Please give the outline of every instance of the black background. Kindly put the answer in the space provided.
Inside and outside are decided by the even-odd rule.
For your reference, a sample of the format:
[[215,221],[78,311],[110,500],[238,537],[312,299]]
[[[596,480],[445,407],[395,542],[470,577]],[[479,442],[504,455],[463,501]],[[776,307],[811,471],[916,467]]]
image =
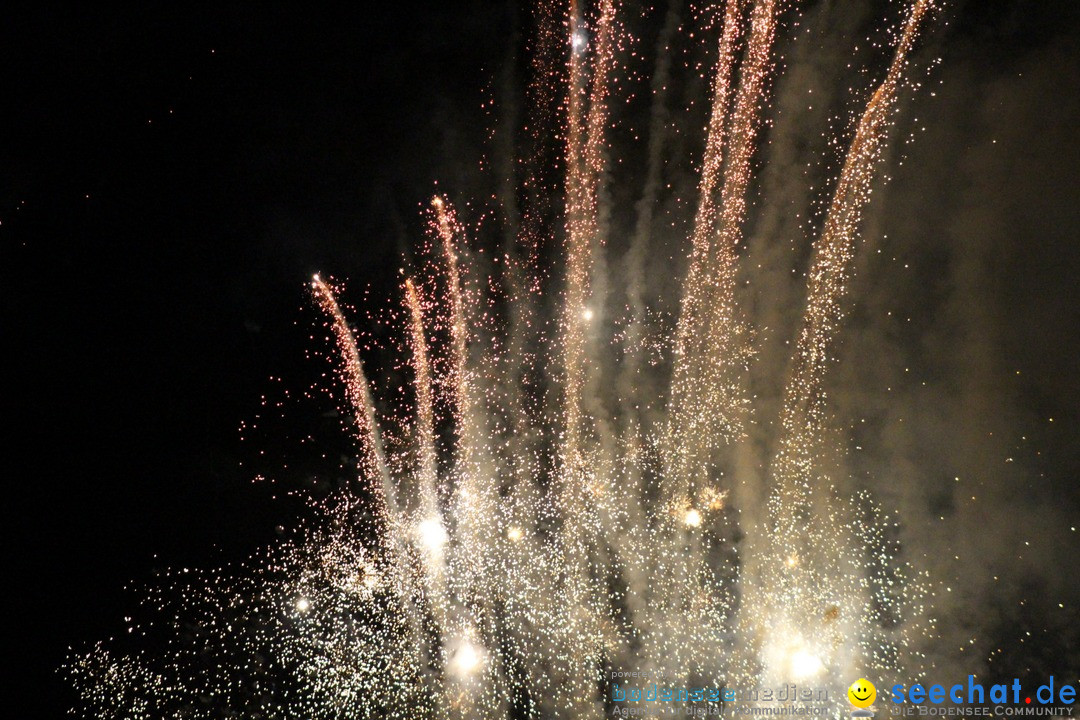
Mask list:
[[[307,338],[304,281],[315,271],[331,272],[385,296],[394,291],[399,256],[418,228],[418,208],[437,180],[450,185],[474,167],[486,132],[481,93],[503,60],[520,11],[509,5],[468,2],[365,4],[337,14],[296,7],[238,7],[201,12],[183,4],[126,8],[43,5],[6,10],[0,30],[0,252],[6,458],[2,492],[7,696],[1,705],[9,717],[59,717],[71,703],[58,669],[68,650],[117,632],[131,599],[124,584],[147,580],[153,568],[235,561],[270,539],[294,509],[240,465],[257,449],[239,442],[238,423],[253,414],[274,376],[301,375]],[[1048,3],[970,3],[957,13],[954,32],[978,52],[1017,52],[1040,43],[1072,16]],[[1062,93],[1075,93],[1075,84],[1061,78]],[[1075,314],[1075,295],[1063,305]]]

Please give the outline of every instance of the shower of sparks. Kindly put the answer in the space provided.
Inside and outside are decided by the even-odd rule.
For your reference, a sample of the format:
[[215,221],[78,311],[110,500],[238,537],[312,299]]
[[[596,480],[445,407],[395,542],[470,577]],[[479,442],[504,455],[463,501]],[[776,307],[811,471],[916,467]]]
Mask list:
[[[543,227],[540,191],[550,185],[539,169],[524,182],[516,249],[494,260],[504,274],[493,273],[469,241],[474,232],[444,195],[431,200],[426,260],[403,283],[410,408],[402,418],[381,410],[334,286],[316,275],[310,285],[336,351],[337,375],[357,443],[360,491],[314,504],[316,520],[291,539],[229,573],[172,573],[144,602],[145,621],[129,620],[128,635],[72,658],[69,668],[86,714],[103,718],[217,717],[604,718],[608,671],[666,669],[669,684],[730,687],[814,681],[839,698],[851,678],[919,665],[914,640],[927,636],[924,579],[896,558],[887,519],[866,493],[844,497],[825,459],[832,450],[823,384],[842,313],[862,216],[897,105],[909,58],[933,2],[912,0],[893,44],[893,59],[855,128],[812,259],[805,312],[791,362],[765,508],[741,508],[729,497],[735,466],[725,449],[744,442],[753,408],[745,377],[754,341],[736,303],[736,277],[757,140],[773,77],[773,46],[787,2],[728,0],[723,11],[679,318],[664,353],[670,360],[662,418],[628,421],[614,407],[657,406],[645,382],[611,403],[612,363],[604,337],[648,338],[640,313],[619,329],[604,258],[609,239],[612,111],[630,38],[618,1],[600,0],[591,12],[574,0],[561,18],[546,6],[537,11],[537,56],[562,68],[538,62],[530,97],[551,100],[562,94],[562,228],[547,228],[564,249],[555,286],[540,263]],[[533,146],[523,166],[540,164],[543,131],[531,126]],[[559,298],[549,324],[539,295]],[[160,643],[152,654],[136,643]]]
[[[807,558],[807,562],[789,562],[787,568],[766,567],[760,575],[764,587],[770,587],[754,616],[763,628],[778,624],[811,628],[813,637],[822,643],[834,646],[849,631],[843,624],[860,622],[857,616],[873,605],[861,580],[858,567],[850,567],[850,557],[857,557],[863,539],[845,532],[843,521],[850,509],[838,507],[828,467],[820,461],[828,419],[823,387],[830,345],[843,316],[842,300],[850,274],[862,209],[869,200],[870,187],[911,48],[931,3],[927,0],[915,0],[903,27],[885,78],[873,94],[856,127],[815,252],[809,275],[806,310],[798,337],[782,411],[779,449],[772,465],[774,478],[769,504],[770,539],[772,557]],[[838,598],[836,623],[814,623],[821,610],[813,598],[824,592]],[[865,632],[858,637],[863,653],[874,652],[879,639]],[[812,550],[824,547],[836,548],[836,555]]]

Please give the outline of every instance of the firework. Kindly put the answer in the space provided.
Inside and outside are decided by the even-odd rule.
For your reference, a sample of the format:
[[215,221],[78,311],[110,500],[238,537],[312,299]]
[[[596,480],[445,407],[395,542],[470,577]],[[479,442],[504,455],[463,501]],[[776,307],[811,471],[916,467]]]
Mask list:
[[[356,437],[361,492],[320,502],[308,527],[235,572],[172,575],[147,599],[148,620],[130,625],[138,637],[165,638],[163,656],[106,643],[72,659],[70,669],[87,711],[101,717],[394,717],[399,718],[604,717],[610,702],[604,675],[613,670],[666,671],[670,682],[710,686],[814,680],[837,689],[864,672],[894,670],[911,661],[910,638],[927,629],[907,620],[922,613],[921,578],[893,557],[885,529],[891,524],[866,495],[843,497],[830,477],[828,411],[822,388],[865,207],[915,42],[932,2],[914,0],[896,39],[892,62],[857,123],[815,252],[780,421],[764,527],[739,527],[722,470],[731,460],[720,451],[743,442],[752,412],[745,374],[754,339],[736,304],[736,278],[755,152],[773,73],[773,51],[785,2],[727,0],[719,26],[709,112],[677,323],[659,340],[665,397],[647,397],[644,384],[611,402],[605,379],[617,373],[610,337],[626,337],[630,381],[643,369],[641,346],[657,333],[646,328],[640,287],[626,288],[634,308],[625,324],[611,312],[604,258],[610,237],[613,104],[630,38],[618,2],[601,0],[591,12],[574,1],[566,10],[561,52],[553,39],[558,20],[546,5],[538,12],[537,76],[529,95],[543,103],[536,117],[554,117],[549,106],[562,84],[562,224],[546,237],[540,209],[551,183],[539,170],[526,181],[516,245],[499,258],[501,275],[469,253],[473,231],[443,194],[432,199],[426,256],[403,282],[411,407],[404,418],[378,412],[353,331],[330,284],[316,276],[311,286],[336,350],[337,374]],[[633,248],[639,263],[659,185],[660,143],[651,143],[647,188]],[[564,250],[551,282],[538,248],[557,239]],[[533,136],[527,166],[541,162],[543,139]],[[660,39],[667,44],[679,23],[671,13]],[[737,547],[727,540],[738,528],[748,539]],[[535,299],[545,293],[558,300],[553,310]]]

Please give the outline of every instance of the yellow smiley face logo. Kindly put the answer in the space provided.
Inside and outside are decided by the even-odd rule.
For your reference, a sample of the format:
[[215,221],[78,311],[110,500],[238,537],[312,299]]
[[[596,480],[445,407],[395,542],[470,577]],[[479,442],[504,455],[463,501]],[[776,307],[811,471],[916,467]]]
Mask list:
[[876,698],[876,689],[874,685],[866,679],[860,678],[849,687],[848,692],[848,699],[853,706],[860,708],[866,708],[873,704]]

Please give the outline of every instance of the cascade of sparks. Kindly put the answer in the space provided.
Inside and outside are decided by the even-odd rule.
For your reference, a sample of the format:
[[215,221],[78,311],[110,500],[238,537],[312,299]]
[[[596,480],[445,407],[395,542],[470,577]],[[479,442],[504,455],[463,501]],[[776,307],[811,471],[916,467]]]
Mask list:
[[[862,635],[860,649],[843,645],[843,637],[865,619],[858,616],[873,605],[864,576],[848,563],[866,540],[846,533],[841,519],[851,511],[840,503],[826,467],[820,461],[828,421],[823,385],[830,348],[843,316],[842,300],[849,280],[862,210],[868,201],[872,182],[908,58],[931,1],[916,0],[910,7],[886,75],[872,95],[856,127],[819,237],[816,241],[808,281],[807,302],[793,357],[782,410],[780,445],[772,464],[773,482],[768,511],[772,558],[789,558],[787,565],[772,562],[764,569],[762,586],[771,588],[755,617],[765,627],[807,628],[800,642],[816,648],[841,648],[846,657],[837,659],[855,672],[862,654],[880,652],[876,637]],[[806,602],[824,595],[836,598],[823,618],[820,602]],[[814,552],[821,547],[837,548],[837,554]],[[871,617],[873,625],[883,618]]]
[[[737,527],[723,473],[753,411],[745,382],[754,340],[736,302],[736,279],[756,150],[775,63],[773,48],[787,3],[777,0],[728,0],[723,8],[679,316],[669,335],[666,397],[608,397],[605,377],[615,374],[603,346],[616,325],[603,258],[610,239],[605,184],[610,182],[612,105],[627,38],[618,1],[600,0],[592,11],[573,0],[561,18],[545,3],[537,12],[537,79],[530,96],[551,102],[562,82],[562,226],[545,229],[546,183],[537,173],[524,181],[516,247],[503,256],[504,277],[483,269],[469,249],[471,232],[444,195],[430,201],[428,259],[402,283],[412,408],[404,419],[380,414],[354,334],[330,284],[316,276],[310,285],[338,355],[338,376],[357,439],[359,492],[314,504],[317,521],[236,573],[175,573],[170,587],[151,591],[145,607],[160,619],[130,626],[129,634],[162,641],[161,654],[105,642],[72,659],[69,667],[86,715],[104,718],[218,717],[345,718],[601,718],[610,711],[609,672],[666,669],[668,684],[714,687],[816,681],[839,699],[850,679],[919,662],[911,641],[928,633],[920,576],[890,554],[882,517],[866,494],[844,498],[822,458],[829,454],[829,410],[823,388],[852,270],[861,222],[913,51],[933,1],[912,0],[894,43],[891,65],[856,124],[812,258],[805,310],[791,361],[770,477],[764,527]],[[541,266],[545,240],[563,247],[553,282]],[[651,336],[637,310],[620,332],[637,339]],[[664,407],[659,420],[626,411],[641,404]],[[380,427],[401,428],[405,449],[385,441]],[[543,140],[535,136],[526,166],[543,162]],[[547,325],[539,295],[559,298]],[[749,538],[742,548],[731,545],[735,529]],[[553,118],[551,107],[540,107],[534,117]]]

